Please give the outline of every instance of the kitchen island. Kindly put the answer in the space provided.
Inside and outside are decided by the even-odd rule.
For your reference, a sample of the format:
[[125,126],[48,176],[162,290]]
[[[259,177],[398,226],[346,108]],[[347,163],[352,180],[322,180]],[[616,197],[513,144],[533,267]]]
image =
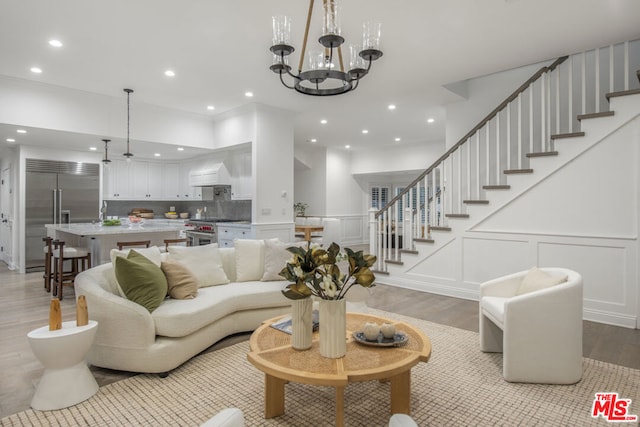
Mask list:
[[130,224],[125,219],[120,226],[105,226],[100,223],[84,223],[55,225],[50,223],[46,225],[48,236],[65,242],[66,246],[87,247],[91,253],[93,266],[109,262],[111,249],[117,248],[117,241],[139,241],[150,240],[152,244],[164,249],[164,239],[173,239],[181,237],[181,233],[191,228],[185,225],[185,220],[147,220],[141,224]]

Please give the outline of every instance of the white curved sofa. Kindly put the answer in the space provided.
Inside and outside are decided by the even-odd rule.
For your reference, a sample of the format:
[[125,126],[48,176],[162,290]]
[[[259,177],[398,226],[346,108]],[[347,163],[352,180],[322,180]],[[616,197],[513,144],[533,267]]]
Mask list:
[[[291,302],[280,293],[287,282],[255,280],[236,282],[236,248],[219,248],[222,265],[231,283],[200,288],[195,299],[167,299],[151,313],[146,308],[121,296],[118,291],[112,263],[104,264],[90,269],[78,275],[75,282],[76,295],[85,295],[90,319],[98,321],[99,325],[94,343],[88,355],[88,360],[92,365],[117,370],[150,373],[163,373],[172,370],[226,336],[236,333],[254,330],[266,319],[290,312]],[[255,270],[261,273],[264,257],[244,257],[255,265]],[[162,254],[163,260],[171,255]]]

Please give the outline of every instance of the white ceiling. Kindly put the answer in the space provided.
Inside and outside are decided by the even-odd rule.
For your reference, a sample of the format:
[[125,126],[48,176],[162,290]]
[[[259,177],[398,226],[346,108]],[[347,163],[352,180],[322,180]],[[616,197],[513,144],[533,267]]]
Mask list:
[[[394,137],[402,137],[402,144],[444,140],[446,103],[459,99],[442,87],[446,84],[537,62],[599,46],[640,37],[640,0],[342,0],[342,30],[347,42],[357,41],[363,20],[382,21],[382,56],[354,93],[322,98],[306,96],[284,88],[270,69],[271,15],[286,14],[293,18],[292,39],[296,49],[290,64],[297,64],[308,3],[300,0],[134,0],[0,0],[0,74],[122,98],[123,108],[126,104],[125,87],[135,89],[130,102],[142,102],[212,116],[252,101],[296,111],[295,142],[303,145],[313,138],[326,147],[350,145],[357,150],[368,146],[394,144]],[[56,137],[62,147],[81,149],[101,142],[84,140],[82,135]],[[316,2],[309,47],[318,44],[321,0]],[[15,127],[0,125],[0,142],[15,134]],[[57,50],[46,42],[54,37],[65,44]],[[29,144],[44,144],[46,132],[42,132],[43,142],[33,136]],[[163,74],[166,69],[173,69],[177,75],[170,79]],[[157,151],[175,150],[175,147],[159,144]],[[37,76],[29,71],[33,65],[43,69]],[[243,95],[249,90],[256,94],[251,100]],[[394,112],[387,109],[389,102],[398,105]],[[432,125],[425,122],[430,116],[436,120]],[[207,111],[207,105],[215,105],[215,111]],[[322,118],[329,120],[327,125],[319,124]]]

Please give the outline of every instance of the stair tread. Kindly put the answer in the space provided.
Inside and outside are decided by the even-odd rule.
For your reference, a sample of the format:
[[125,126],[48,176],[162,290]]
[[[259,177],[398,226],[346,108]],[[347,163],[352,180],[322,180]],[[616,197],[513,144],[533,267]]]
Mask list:
[[419,251],[416,250],[402,249],[401,248],[400,253],[413,254],[419,254]]
[[552,135],[550,136],[551,140],[568,138],[579,137],[585,136],[585,132],[572,132],[570,133],[565,133]]
[[400,265],[402,265],[405,264],[401,261],[394,260],[390,259],[386,259],[385,262],[389,264]]
[[557,156],[559,152],[555,151],[548,151],[546,152],[537,152],[527,153],[526,156],[527,158],[542,157],[553,156]]
[[469,214],[455,213],[448,213],[450,214],[445,214],[445,217],[452,218],[469,218]]
[[489,200],[483,200],[477,199],[479,200],[463,200],[463,203],[466,204],[489,204]]
[[614,111],[604,111],[606,112],[592,113],[579,115],[577,116],[577,120],[582,121],[580,120],[591,119],[596,118],[613,116],[614,115]]
[[433,231],[451,231],[451,228],[449,227],[433,226],[429,228]]
[[505,174],[522,174],[533,173],[533,169],[509,169],[502,172]]
[[482,188],[486,190],[497,190],[510,189],[510,185],[484,185]]
[[634,89],[630,90],[614,92],[607,93],[605,96],[607,100],[608,100],[613,97],[628,96],[626,95],[640,94],[640,89]]
[[434,239],[416,238],[415,237],[414,242],[429,243],[433,243],[435,242]]
[[383,275],[389,275],[389,272],[388,271],[376,270],[371,270],[374,274]]

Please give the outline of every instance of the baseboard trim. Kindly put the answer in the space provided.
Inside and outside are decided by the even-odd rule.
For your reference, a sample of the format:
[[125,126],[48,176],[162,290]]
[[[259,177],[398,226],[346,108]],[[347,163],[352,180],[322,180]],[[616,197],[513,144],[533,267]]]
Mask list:
[[583,308],[583,319],[589,321],[634,329],[638,329],[638,319],[636,316],[610,312],[586,308]]

